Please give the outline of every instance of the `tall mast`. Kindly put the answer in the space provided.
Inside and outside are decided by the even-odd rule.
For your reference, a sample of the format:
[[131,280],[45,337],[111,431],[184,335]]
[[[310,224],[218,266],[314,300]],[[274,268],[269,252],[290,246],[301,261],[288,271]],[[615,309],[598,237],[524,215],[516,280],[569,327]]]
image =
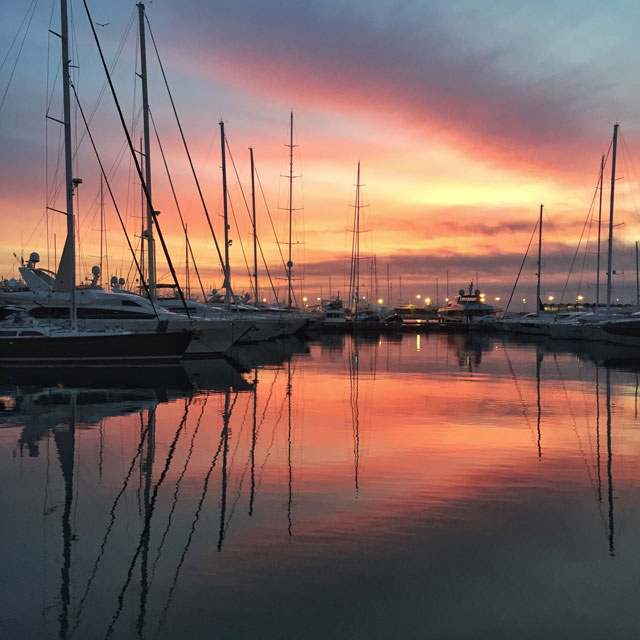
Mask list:
[[542,228],[543,208],[543,204],[540,205],[539,224],[538,253],[537,270],[537,282],[536,305],[536,316],[539,315],[539,310],[541,297],[541,262],[542,240]]
[[102,285],[103,279],[103,246],[104,224],[104,208],[103,185],[103,177],[101,172],[100,177],[100,260],[99,264],[100,274],[100,282]]
[[189,258],[189,249],[188,230],[188,226],[185,222],[185,280],[186,294],[187,298],[191,298],[190,285],[190,281]]
[[254,276],[254,304],[257,305],[259,300],[258,295],[258,272],[257,249],[257,234],[256,217],[255,194],[255,174],[254,163],[253,148],[250,147],[251,181],[252,214],[253,230],[254,269],[253,278]]
[[601,167],[599,185],[599,202],[598,225],[597,248],[596,286],[596,312],[598,311],[600,299],[600,277],[601,237],[602,204],[603,192],[603,179],[604,173],[605,155],[603,154],[601,158]]
[[640,272],[639,249],[639,244],[637,240],[635,244],[636,264],[636,305],[640,307]]
[[292,258],[292,223],[293,201],[293,115],[293,111],[291,111],[290,118],[290,142],[289,146],[290,152],[289,162],[290,166],[289,177],[289,223],[288,246],[287,276],[288,286],[287,307],[292,308],[292,269],[293,265]]
[[82,181],[73,180],[71,128],[70,89],[70,65],[68,41],[68,29],[67,0],[61,0],[61,31],[62,53],[63,83],[63,110],[64,132],[65,161],[67,236],[61,258],[61,267],[64,260],[64,270],[60,269],[63,278],[67,278],[69,282],[63,283],[68,286],[70,301],[70,312],[71,328],[76,330],[77,324],[76,293],[75,288],[76,277],[75,256],[75,222],[73,206],[73,200],[75,185]]
[[612,279],[613,229],[614,205],[615,174],[616,168],[617,139],[619,123],[614,124],[612,150],[611,183],[610,205],[609,226],[608,251],[607,268],[607,312],[610,313],[612,289]]
[[229,252],[229,235],[227,191],[226,166],[225,139],[224,126],[224,122],[220,121],[221,144],[222,166],[223,196],[224,237],[225,244],[224,263],[224,285],[225,293],[224,297],[225,305],[229,306],[230,300],[230,275]]
[[137,4],[138,9],[139,27],[141,70],[140,76],[142,87],[142,106],[144,147],[143,151],[145,164],[146,202],[146,228],[144,234],[147,240],[148,282],[149,295],[153,300],[156,295],[156,283],[155,254],[153,236],[153,217],[151,193],[151,169],[150,146],[149,113],[146,54],[144,19],[145,15],[145,5],[141,2]]
[[358,161],[357,172],[356,195],[354,217],[354,235],[355,233],[354,242],[355,246],[354,263],[354,286],[355,298],[354,303],[355,307],[354,312],[355,317],[357,320],[358,308],[360,293],[359,289],[360,285],[360,223],[360,161]]

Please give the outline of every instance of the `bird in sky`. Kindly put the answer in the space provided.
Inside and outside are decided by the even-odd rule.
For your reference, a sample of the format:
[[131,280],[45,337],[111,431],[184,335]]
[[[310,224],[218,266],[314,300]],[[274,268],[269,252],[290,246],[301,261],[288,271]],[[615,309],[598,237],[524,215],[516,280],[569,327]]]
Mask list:
[[104,23],[99,23],[97,22],[95,23],[97,26],[104,27],[110,24],[110,22]]

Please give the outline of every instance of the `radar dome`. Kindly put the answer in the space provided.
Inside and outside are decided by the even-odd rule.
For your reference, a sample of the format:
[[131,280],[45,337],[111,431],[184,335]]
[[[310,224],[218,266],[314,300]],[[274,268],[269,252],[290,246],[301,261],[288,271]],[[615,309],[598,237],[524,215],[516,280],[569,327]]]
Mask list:
[[98,265],[94,265],[91,270],[92,274],[95,276],[99,275],[100,273],[100,268]]
[[459,295],[464,295],[464,293],[465,293],[463,289],[460,289],[459,291]]
[[39,262],[40,261],[40,257],[38,253],[36,252],[32,252],[29,257],[29,261],[35,263]]

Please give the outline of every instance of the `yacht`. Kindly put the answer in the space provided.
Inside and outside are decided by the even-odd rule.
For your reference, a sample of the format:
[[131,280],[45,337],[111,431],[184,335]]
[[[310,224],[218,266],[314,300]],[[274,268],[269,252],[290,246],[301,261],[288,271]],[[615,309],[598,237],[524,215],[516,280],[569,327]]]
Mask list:
[[473,281],[469,287],[469,292],[460,289],[458,294],[444,307],[438,308],[437,313],[438,318],[441,322],[448,323],[472,323],[482,317],[493,316],[495,313],[494,307],[484,302],[484,297],[478,289],[473,292]]
[[437,319],[437,314],[434,309],[426,307],[418,307],[412,304],[406,304],[394,308],[392,314],[386,318],[386,322],[396,323],[405,327],[419,327]]
[[330,329],[346,329],[347,323],[347,313],[345,308],[344,308],[342,300],[338,298],[332,298],[323,305],[323,327]]
[[[196,331],[185,353],[185,357],[211,357],[223,354],[249,330],[250,326],[240,326],[229,318],[219,317],[190,319],[185,316],[171,312],[143,297],[120,289],[107,292],[98,283],[100,273],[98,267],[93,267],[91,283],[75,287],[77,328],[87,331],[136,331],[140,332],[167,331]],[[38,320],[40,324],[59,328],[69,326],[70,314],[69,293],[56,288],[56,273],[38,267],[39,255],[33,252],[27,263],[18,268],[23,281],[5,281],[0,288],[0,305],[14,306],[23,309],[30,318]]]

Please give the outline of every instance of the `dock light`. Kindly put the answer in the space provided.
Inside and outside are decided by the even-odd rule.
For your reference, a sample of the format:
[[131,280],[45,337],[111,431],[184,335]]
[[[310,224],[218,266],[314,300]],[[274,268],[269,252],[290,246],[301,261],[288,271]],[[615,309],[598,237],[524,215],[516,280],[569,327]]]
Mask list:
[[264,297],[262,300],[263,303],[266,303],[267,301],[266,297],[265,299]]
[[317,297],[316,299],[317,301],[321,301],[321,297]]
[[307,297],[303,297],[303,302],[305,302],[305,304],[308,300],[308,298]]
[[425,303],[426,305],[430,305],[431,303],[431,299],[427,297],[426,299],[425,297]]
[[384,301],[383,300],[382,298],[379,298],[377,302],[380,305],[382,305]]
[[550,301],[550,302],[554,300],[554,296],[553,295],[549,295],[548,297],[548,301]]
[[495,301],[498,302],[502,299],[499,297],[495,297]]
[[582,301],[584,298],[584,296],[580,295],[578,295],[577,298],[578,301]]
[[416,299],[420,300],[419,299],[421,298],[421,294],[417,294],[416,297]]
[[526,304],[526,298],[523,298],[522,300],[523,304]]
[[447,302],[449,302],[449,298],[447,296],[445,299],[445,302],[449,303]]

